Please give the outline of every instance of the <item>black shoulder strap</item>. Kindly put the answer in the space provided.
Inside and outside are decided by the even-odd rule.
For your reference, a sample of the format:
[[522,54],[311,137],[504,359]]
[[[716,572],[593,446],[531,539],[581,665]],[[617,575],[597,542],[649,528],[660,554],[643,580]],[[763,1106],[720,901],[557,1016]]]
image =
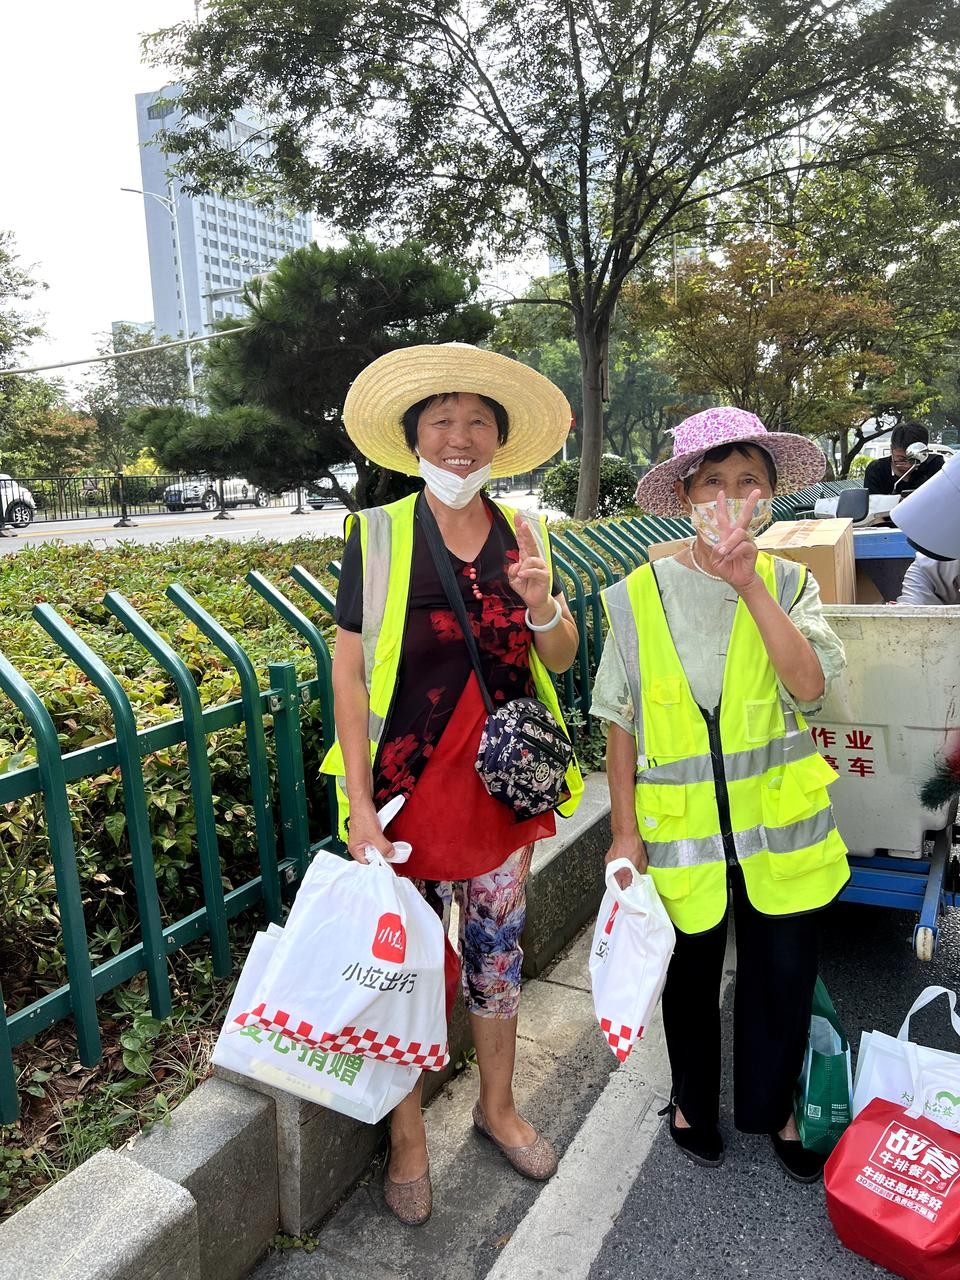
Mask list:
[[448,553],[434,515],[422,493],[416,503],[416,515],[424,534],[448,602],[461,628],[488,715],[495,709],[482,673],[479,653],[463,600],[458,587]]

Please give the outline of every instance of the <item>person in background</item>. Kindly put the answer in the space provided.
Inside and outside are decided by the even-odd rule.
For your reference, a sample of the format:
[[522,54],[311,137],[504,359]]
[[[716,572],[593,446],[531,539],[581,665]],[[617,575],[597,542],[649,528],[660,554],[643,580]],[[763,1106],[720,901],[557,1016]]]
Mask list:
[[960,604],[960,559],[946,559],[918,553],[905,574],[900,595],[895,603],[902,605],[939,606]]
[[816,582],[803,566],[759,552],[752,535],[770,519],[773,493],[796,490],[821,478],[826,460],[814,443],[797,435],[768,432],[755,414],[723,406],[688,417],[675,431],[673,456],[640,479],[638,503],[652,515],[690,515],[697,533],[677,554],[643,566],[602,594],[610,626],[595,684],[590,714],[608,720],[607,766],[613,839],[606,861],[624,857],[651,875],[677,932],[663,997],[663,1020],[672,1076],[669,1122],[671,1138],[690,1160],[709,1167],[722,1163],[725,1145],[718,1126],[721,1072],[720,992],[730,913],[736,932],[737,966],[734,1013],[734,1124],[743,1132],[769,1134],[774,1156],[792,1179],[808,1183],[820,1178],[824,1158],[802,1147],[793,1114],[793,1093],[803,1062],[818,964],[818,911],[833,901],[849,878],[845,844],[836,826],[826,790],[838,775],[816,751],[803,716],[816,711],[844,660],[842,645],[824,620]]
[[943,467],[943,458],[938,455],[931,455],[921,462],[915,462],[906,454],[909,446],[916,443],[929,444],[929,431],[917,421],[910,421],[896,425],[891,434],[889,458],[878,458],[868,464],[864,474],[864,486],[871,495],[898,495],[902,497],[914,491],[938,472]]

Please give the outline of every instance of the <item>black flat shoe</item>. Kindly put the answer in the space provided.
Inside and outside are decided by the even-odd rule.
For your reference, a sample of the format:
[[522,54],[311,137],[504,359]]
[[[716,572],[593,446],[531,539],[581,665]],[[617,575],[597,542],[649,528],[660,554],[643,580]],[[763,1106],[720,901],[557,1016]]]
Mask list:
[[717,1126],[678,1128],[675,1123],[677,1104],[675,1100],[671,1100],[658,1114],[669,1116],[669,1131],[674,1142],[691,1161],[705,1167],[719,1167],[724,1161],[724,1150],[723,1139]]
[[827,1156],[805,1149],[800,1140],[789,1140],[781,1138],[776,1132],[770,1135],[775,1156],[781,1166],[790,1178],[800,1183],[814,1183],[821,1179]]

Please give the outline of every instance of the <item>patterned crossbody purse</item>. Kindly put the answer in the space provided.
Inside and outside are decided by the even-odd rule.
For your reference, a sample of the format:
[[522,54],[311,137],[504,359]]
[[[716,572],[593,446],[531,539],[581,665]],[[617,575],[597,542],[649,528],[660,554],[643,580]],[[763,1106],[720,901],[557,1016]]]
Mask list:
[[552,713],[539,699],[527,697],[514,699],[495,708],[483,677],[477,645],[447,551],[434,516],[423,497],[417,502],[417,517],[423,530],[449,604],[460,626],[488,715],[482,733],[475,765],[478,774],[490,795],[510,808],[522,819],[535,817],[555,808],[563,798],[565,789],[564,777],[573,755],[572,744]]

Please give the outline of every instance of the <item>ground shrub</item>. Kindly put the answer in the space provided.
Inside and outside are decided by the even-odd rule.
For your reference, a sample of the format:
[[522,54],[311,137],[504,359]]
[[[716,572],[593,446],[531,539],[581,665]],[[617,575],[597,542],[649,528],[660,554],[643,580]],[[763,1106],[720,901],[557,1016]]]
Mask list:
[[[118,589],[180,655],[196,680],[202,705],[211,706],[240,697],[236,671],[163,594],[168,582],[179,582],[243,644],[265,688],[269,661],[293,660],[301,680],[316,674],[316,664],[294,631],[243,581],[247,571],[256,567],[300,605],[332,639],[332,621],[286,575],[298,561],[334,590],[326,564],[341,553],[339,539],[303,539],[290,543],[180,541],[154,546],[131,543],[99,551],[88,544],[30,546],[0,562],[0,649],[39,693],[53,718],[64,754],[115,736],[107,702],[29,615],[35,603],[48,600],[119,677],[142,729],[181,715],[173,682],[101,604],[106,590]],[[8,1011],[21,1007],[67,980],[55,890],[40,797],[36,794],[0,807],[0,969]],[[137,912],[118,769],[114,767],[70,783],[69,794],[92,962],[98,963],[137,940]],[[164,923],[188,914],[201,904],[201,880],[195,849],[195,822],[184,747],[146,755],[143,765]],[[257,855],[244,736],[240,728],[219,730],[208,738],[223,881],[228,890],[257,874]],[[0,775],[34,761],[33,734],[12,704],[0,696]],[[307,778],[315,779],[323,744],[318,703],[302,717]],[[325,820],[325,808],[319,795],[315,821]]]
[[[605,456],[601,461],[597,516],[603,517],[621,514],[632,503],[636,486],[636,479],[632,467],[624,459]],[[574,514],[579,477],[580,461],[576,459],[559,463],[546,473],[540,491],[540,501],[543,506],[563,511],[570,517]]]

